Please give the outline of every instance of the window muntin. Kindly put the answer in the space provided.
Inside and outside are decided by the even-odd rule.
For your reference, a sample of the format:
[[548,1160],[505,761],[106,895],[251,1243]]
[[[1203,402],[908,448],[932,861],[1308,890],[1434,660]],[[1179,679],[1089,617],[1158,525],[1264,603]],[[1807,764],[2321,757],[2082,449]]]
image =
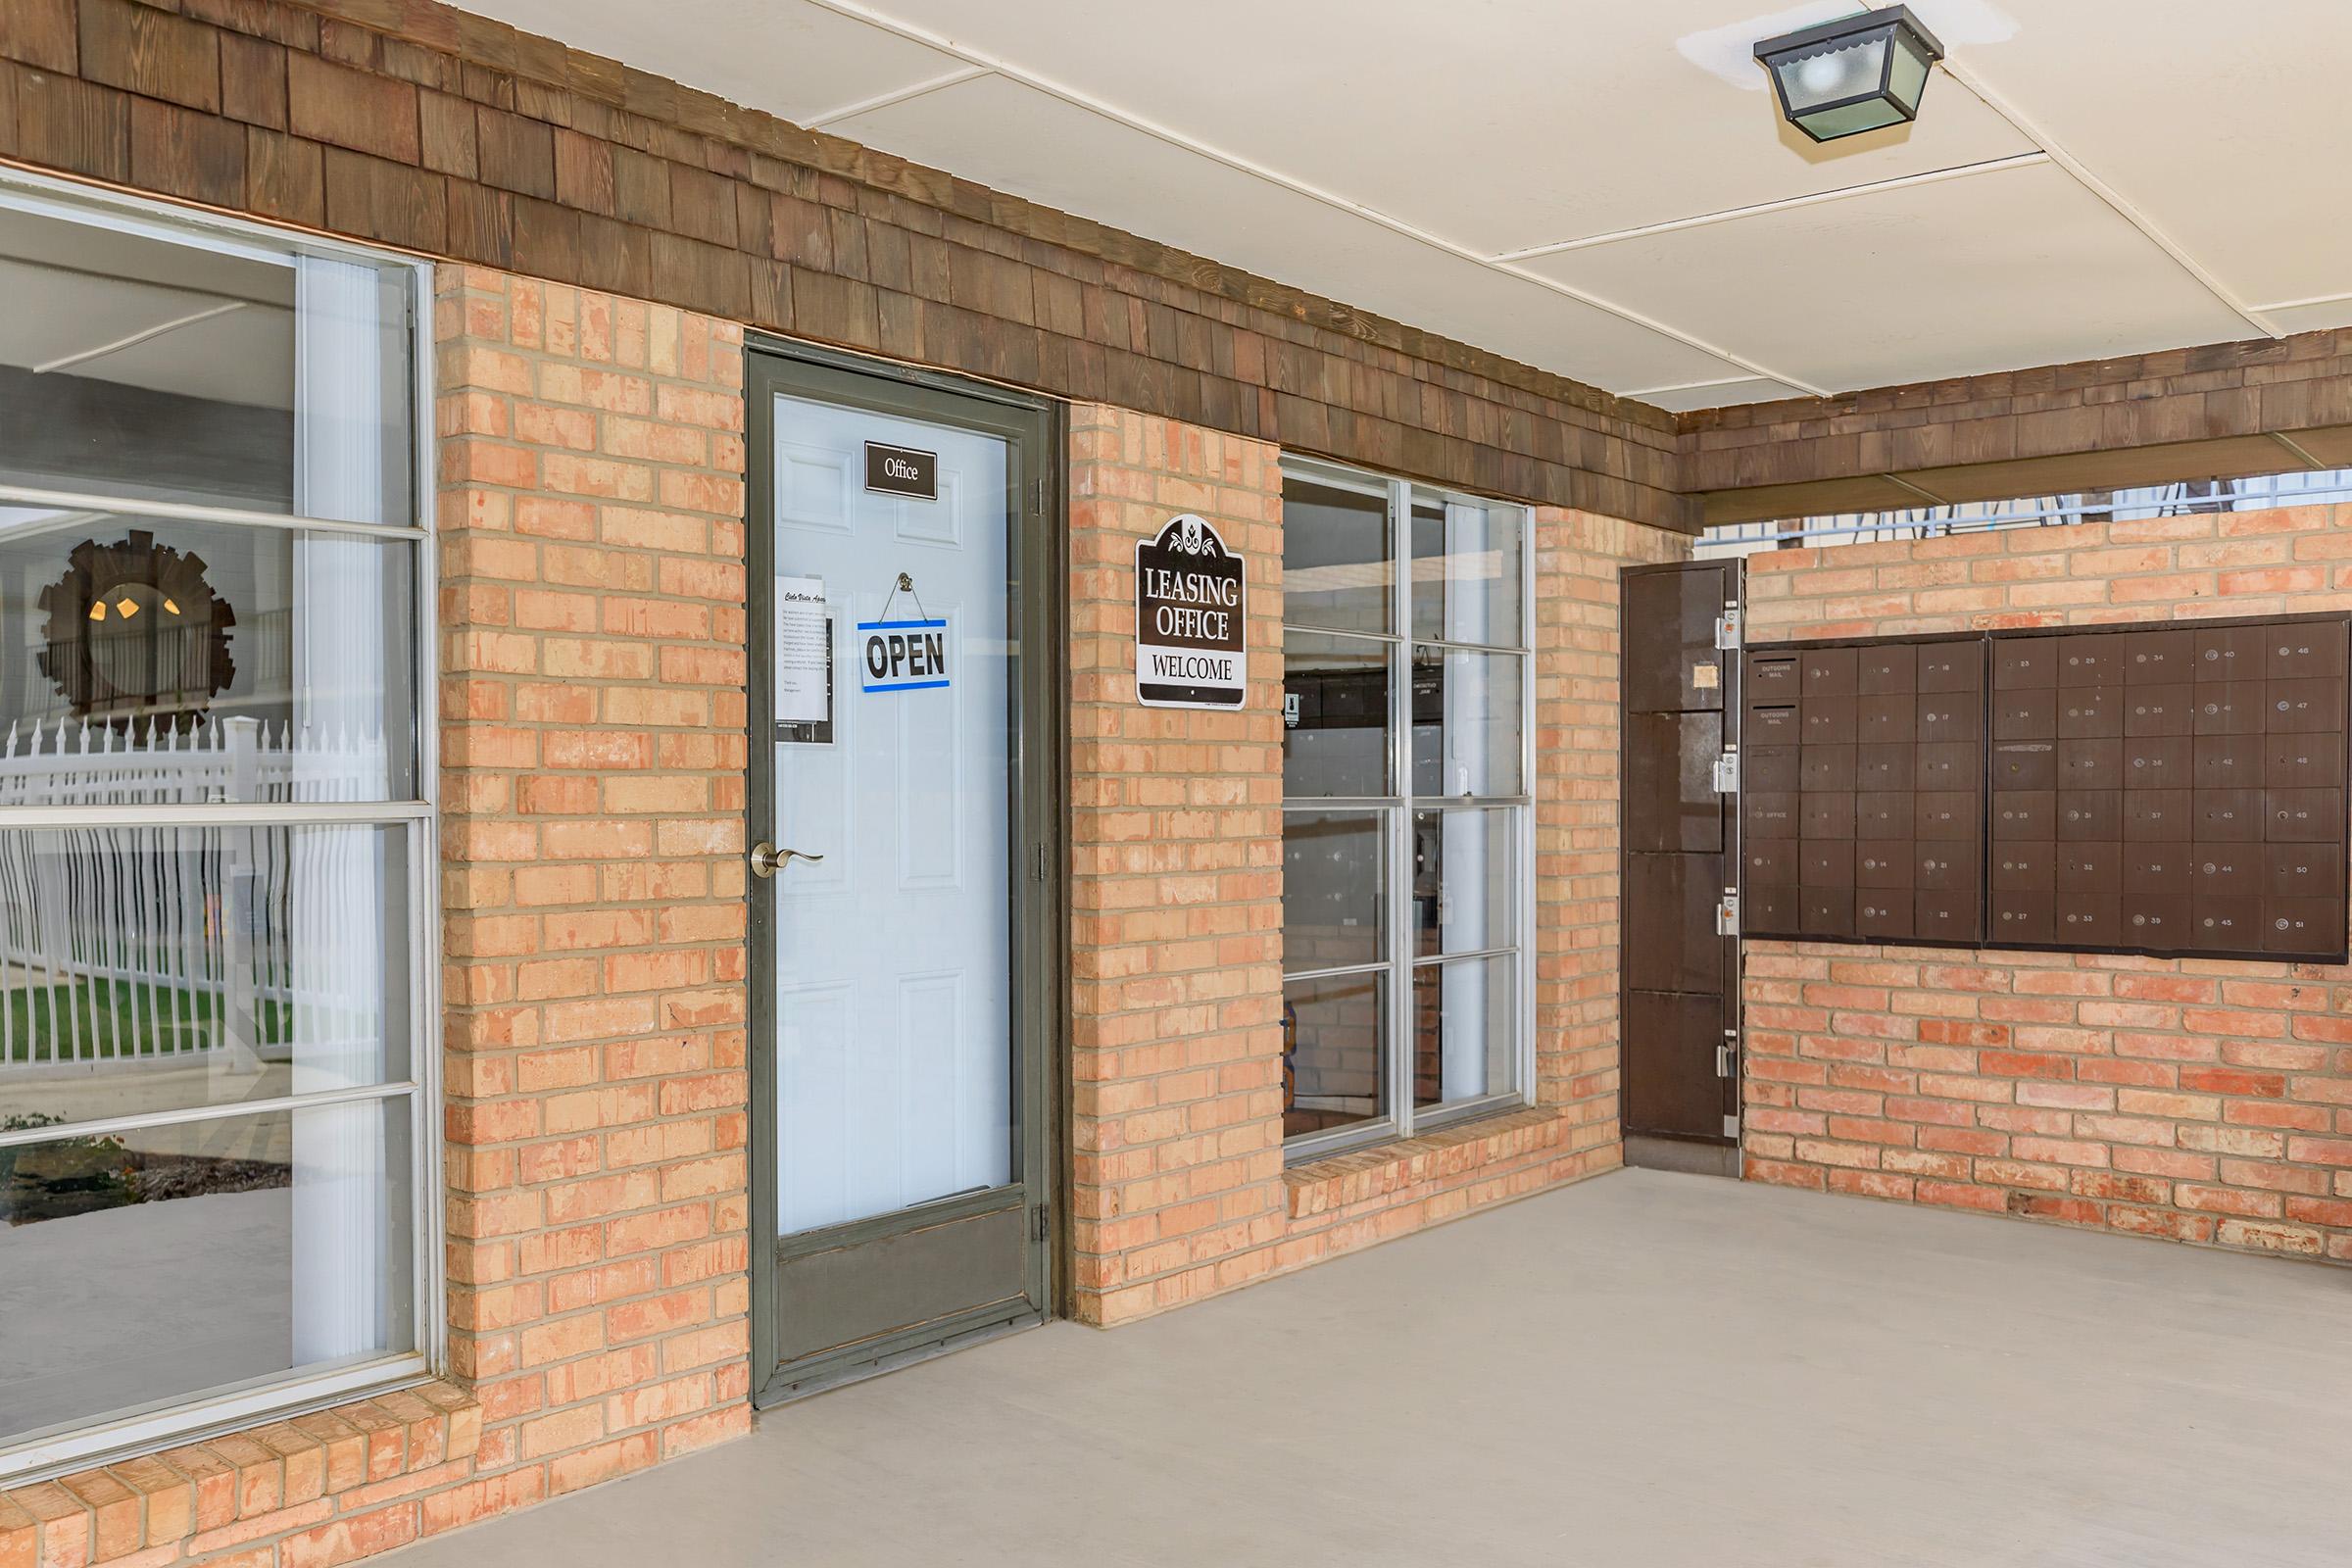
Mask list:
[[1532,834],[1528,627],[1533,619],[1527,512],[1294,460],[1285,464],[1285,1126],[1293,1158],[1306,1157],[1527,1100],[1531,1031]]
[[435,951],[427,537],[416,347],[424,268],[221,220],[166,219],[146,207],[13,174],[0,179],[0,282],[42,311],[0,327],[0,970],[13,982],[0,997],[0,1477],[48,1473],[427,1375],[439,1348],[432,1083]]

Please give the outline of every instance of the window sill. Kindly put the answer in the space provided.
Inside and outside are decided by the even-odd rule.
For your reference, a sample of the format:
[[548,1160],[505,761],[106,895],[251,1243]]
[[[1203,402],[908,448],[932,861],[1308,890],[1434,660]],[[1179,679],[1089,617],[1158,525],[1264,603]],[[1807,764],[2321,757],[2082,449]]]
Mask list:
[[481,1437],[481,1408],[471,1394],[448,1382],[428,1383],[49,1480],[0,1491],[0,1563],[102,1563],[184,1542],[195,1556],[333,1515],[336,1495],[473,1457]]
[[1566,1145],[1573,1120],[1565,1107],[1516,1107],[1448,1126],[1433,1132],[1301,1163],[1285,1171],[1289,1216],[1294,1220],[1317,1216],[1393,1196],[1428,1182],[1464,1176],[1483,1167]]

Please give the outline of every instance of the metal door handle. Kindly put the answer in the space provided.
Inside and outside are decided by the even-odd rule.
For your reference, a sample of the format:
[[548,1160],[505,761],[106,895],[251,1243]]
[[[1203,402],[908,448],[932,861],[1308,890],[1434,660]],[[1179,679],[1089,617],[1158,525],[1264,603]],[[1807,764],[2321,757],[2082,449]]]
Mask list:
[[755,875],[763,879],[774,876],[786,863],[795,858],[817,862],[824,859],[824,856],[787,848],[780,850],[770,843],[762,842],[754,846],[749,855],[751,869]]

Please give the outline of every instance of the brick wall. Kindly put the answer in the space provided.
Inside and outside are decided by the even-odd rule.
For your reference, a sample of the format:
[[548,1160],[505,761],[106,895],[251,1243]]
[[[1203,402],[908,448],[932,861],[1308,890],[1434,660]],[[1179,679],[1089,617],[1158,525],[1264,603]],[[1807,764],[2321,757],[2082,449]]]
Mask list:
[[[2031,1217],[2236,1248],[2352,1261],[2352,969],[2329,965],[1747,943],[1744,1157],[1750,1179]],[[1749,558],[1749,632],[1757,640],[2341,610],[2352,603],[2352,509],[2315,507],[1767,553]]]

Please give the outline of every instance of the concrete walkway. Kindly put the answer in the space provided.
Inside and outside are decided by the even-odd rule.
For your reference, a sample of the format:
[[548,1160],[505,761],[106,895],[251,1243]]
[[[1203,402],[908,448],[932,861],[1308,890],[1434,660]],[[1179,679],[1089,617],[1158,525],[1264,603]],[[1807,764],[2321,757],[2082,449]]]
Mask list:
[[1057,1324],[770,1412],[746,1442],[399,1553],[398,1568],[808,1565],[1527,1565],[1531,1568],[1862,1568],[2115,1564],[2117,1568],[2341,1568],[2352,1556],[2352,1272],[1651,1171],[1625,1171],[1109,1334]]

